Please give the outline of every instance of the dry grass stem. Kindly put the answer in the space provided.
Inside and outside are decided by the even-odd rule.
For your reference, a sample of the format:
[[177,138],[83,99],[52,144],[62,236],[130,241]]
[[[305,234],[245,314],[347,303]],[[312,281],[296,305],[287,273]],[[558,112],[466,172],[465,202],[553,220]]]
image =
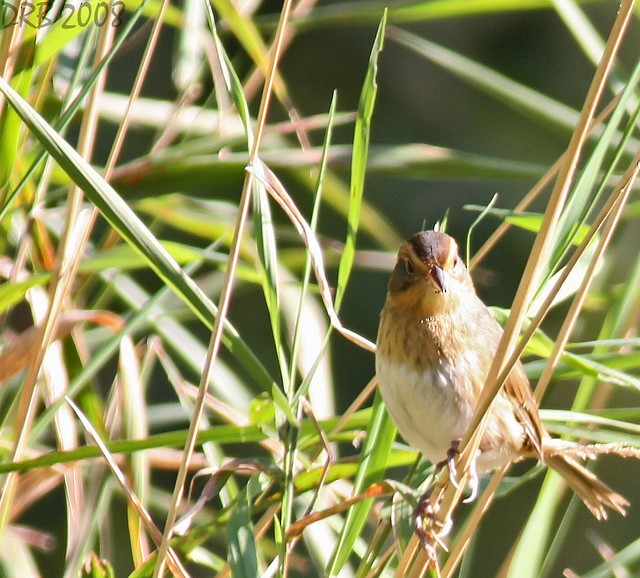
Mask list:
[[[184,453],[184,460],[179,469],[158,555],[158,559],[154,572],[154,578],[163,576],[164,563],[177,514],[184,490],[187,472],[187,467],[196,445],[198,428],[204,409],[208,385],[210,381],[215,361],[220,347],[225,320],[227,315],[233,288],[234,278],[239,256],[240,246],[250,208],[253,176],[247,172],[243,185],[235,229],[228,260],[228,265],[218,305],[218,314],[215,320],[193,412]],[[275,38],[269,70],[258,113],[255,135],[249,157],[250,164],[257,160],[268,112],[280,54],[281,41],[290,13],[292,2],[288,0],[283,6]]]
[[507,466],[494,473],[487,487],[478,500],[473,512],[460,533],[457,535],[455,543],[452,547],[445,563],[441,571],[442,578],[450,578],[454,573],[460,563],[472,537],[484,515],[490,506],[509,466]]
[[[36,385],[45,355],[53,340],[64,304],[78,269],[93,223],[93,219],[81,218],[82,191],[74,184],[71,188],[66,209],[65,223],[49,290],[50,302],[48,310],[41,326],[40,346],[30,366],[21,391],[11,456],[12,461],[19,460],[24,450],[36,409]],[[86,113],[82,120],[78,144],[78,152],[87,160],[91,160],[98,120],[97,111],[97,96],[104,88],[105,78],[101,77],[90,93]],[[8,512],[14,493],[17,474],[11,473],[4,479],[2,494],[0,501],[0,534],[8,516]],[[96,55],[96,63],[108,52],[114,31],[112,27],[104,27],[101,32],[99,45]]]
[[312,264],[323,302],[329,316],[332,326],[347,339],[365,350],[375,352],[375,344],[353,331],[343,326],[333,305],[332,292],[325,271],[322,250],[317,238],[280,181],[264,162],[257,159],[247,167],[247,172],[254,175],[265,187],[284,211],[302,238],[310,255]]
[[[557,174],[565,159],[567,153],[563,153],[554,163],[518,203],[513,210],[514,215],[524,211],[535,200],[536,200]],[[495,230],[483,244],[474,254],[469,263],[469,268],[472,269],[479,264],[496,245],[512,225],[508,222],[504,220]],[[590,134],[608,118],[620,99],[618,94],[592,122],[589,132]]]
[[579,459],[584,460],[596,459],[598,456],[607,455],[615,455],[625,458],[629,458],[640,459],[640,448],[631,447],[622,443],[608,443],[604,444],[596,443],[569,443],[556,438],[545,441],[545,454],[550,456],[561,454],[570,455]]
[[[580,114],[534,75],[515,81],[495,67],[462,53],[485,39],[480,31],[435,42],[395,29],[390,35],[406,40],[380,56],[391,18],[395,24],[451,19],[469,30],[474,10],[462,3],[384,8],[350,1],[331,7],[315,0],[262,3],[144,1],[120,14],[117,2],[77,4],[69,21],[59,0],[0,29],[0,309],[0,428],[5,455],[0,462],[0,571],[9,577],[125,573],[188,578],[191,572],[272,577],[291,574],[451,578],[459,573],[479,575],[486,560],[471,538],[497,522],[501,509],[484,516],[496,497],[545,470],[543,463],[518,480],[505,478],[509,465],[495,473],[475,504],[456,512],[491,401],[524,351],[537,358],[526,366],[539,402],[551,380],[581,380],[571,409],[540,409],[541,420],[556,438],[543,436],[543,456],[569,456],[576,462],[611,455],[640,460],[640,435],[636,407],[611,408],[611,393],[637,394],[638,325],[640,262],[629,248],[638,216],[631,201],[640,166],[633,126],[638,116],[634,96],[640,74],[630,45],[615,59],[636,5],[630,0],[603,12],[614,23],[601,62],[577,78],[583,87],[592,81]],[[471,269],[483,260],[510,227],[538,231],[498,350],[457,464],[456,484],[395,441],[396,431],[382,405],[367,409],[378,382],[375,374],[362,389],[361,372],[371,376],[372,361],[377,345],[366,338],[383,299],[383,279],[396,264],[396,251],[406,231],[450,207],[453,216],[483,186],[502,191],[518,181],[534,184],[511,213],[486,202],[466,239],[470,247],[475,225],[487,215],[504,218],[468,263]],[[506,106],[553,130],[536,150],[516,129],[502,132],[485,154],[424,140],[392,142],[413,111],[399,98],[376,98],[413,68],[395,59],[407,47],[419,61],[493,99],[498,113]],[[547,574],[558,565],[578,565],[562,541],[576,525],[563,479],[549,474],[513,546],[500,544],[500,574]],[[535,7],[567,26],[549,39],[575,42],[578,52],[561,56],[568,65],[605,47],[588,13],[541,5]],[[426,543],[419,540],[409,515],[417,477],[432,485],[433,518],[425,516]],[[593,546],[605,560],[590,574],[619,569],[613,526],[599,526]],[[354,52],[335,71],[312,74],[326,53],[345,48]],[[565,151],[546,172],[533,158],[559,145]],[[446,189],[457,179],[472,181],[466,197],[447,198]],[[521,4],[482,5],[487,14],[519,13]],[[469,121],[449,107],[456,133]],[[541,330],[565,314],[559,334]],[[596,288],[598,265],[614,271]],[[364,47],[375,24],[379,23],[367,62]],[[360,27],[361,34],[341,36],[343,24]],[[385,479],[400,469],[409,473],[401,483]],[[167,59],[166,33],[178,39]],[[617,524],[634,524],[634,510]],[[349,91],[330,86],[337,78]],[[531,40],[517,37],[516,50]],[[436,98],[450,94],[446,82]]]
[[590,262],[585,272],[583,280],[573,301],[558,334],[551,354],[548,359],[542,374],[539,379],[535,391],[537,399],[541,399],[551,379],[572,332],[596,273],[601,259],[609,244],[619,222],[640,169],[640,153],[634,161],[623,178],[621,184],[612,196],[616,200],[603,226],[602,233]]
[[[577,125],[570,142],[556,185],[553,190],[519,287],[501,340],[498,346],[493,364],[490,369],[469,430],[461,445],[463,449],[459,460],[460,484],[458,488],[448,482],[448,473],[445,468],[437,482],[432,496],[433,502],[438,503],[442,500],[436,514],[436,523],[444,524],[451,516],[461,496],[462,490],[466,483],[468,469],[475,455],[484,431],[488,408],[502,385],[497,379],[500,372],[509,370],[504,363],[514,346],[533,296],[542,267],[550,250],[553,237],[574,178],[591,123],[633,12],[634,1],[624,0],[608,39],[605,51],[596,71]],[[438,548],[434,542],[433,549]]]
[[[162,535],[154,523],[151,517],[133,489],[130,485],[128,480],[117,464],[113,456],[110,452],[98,433],[89,421],[71,399],[65,398],[74,411],[81,422],[84,428],[100,449],[112,473],[122,488],[123,492],[130,504],[135,510],[155,544],[159,545],[162,539]],[[167,562],[174,576],[181,578],[188,578],[188,574],[181,564],[179,559],[173,550],[169,548],[167,552]]]
[[377,385],[377,376],[374,375],[371,379],[341,416],[331,433],[334,435],[341,431],[346,425],[353,414],[360,409],[374,392]]
[[[538,309],[535,315],[530,321],[510,356],[504,368],[500,373],[498,379],[500,383],[504,382],[513,366],[523,353],[527,344],[540,326],[546,315],[551,308],[553,301],[587,249],[592,243],[615,207],[623,207],[619,205],[621,196],[627,196],[628,191],[625,185],[616,188],[598,214],[581,242],[571,255],[567,263]],[[544,394],[544,388],[540,389],[540,380],[534,391],[537,401],[541,400]]]

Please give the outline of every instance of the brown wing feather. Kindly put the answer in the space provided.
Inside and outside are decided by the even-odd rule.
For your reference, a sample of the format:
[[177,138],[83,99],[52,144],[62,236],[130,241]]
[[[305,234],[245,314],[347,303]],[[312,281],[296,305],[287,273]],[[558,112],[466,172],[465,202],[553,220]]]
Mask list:
[[[503,389],[505,395],[513,401],[515,415],[525,429],[528,441],[542,462],[543,460],[542,441],[544,437],[548,436],[540,420],[538,407],[523,365],[519,360],[514,366],[506,380]],[[502,327],[487,307],[478,299],[475,319],[481,319],[492,335],[490,341],[494,346],[494,354],[503,333]]]
[[538,455],[541,461],[543,461],[542,439],[547,435],[546,431],[540,420],[538,405],[535,399],[532,391],[522,363],[518,361],[511,371],[504,385],[504,390],[506,395],[514,400],[514,411],[518,419],[524,425],[528,439]]

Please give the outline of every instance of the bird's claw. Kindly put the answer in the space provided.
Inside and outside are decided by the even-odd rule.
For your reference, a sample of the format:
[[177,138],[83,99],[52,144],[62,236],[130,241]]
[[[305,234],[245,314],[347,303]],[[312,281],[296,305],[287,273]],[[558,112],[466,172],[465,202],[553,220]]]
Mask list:
[[457,476],[456,459],[459,454],[459,450],[458,450],[461,440],[459,439],[455,439],[451,441],[451,445],[447,452],[446,464],[448,469],[449,477],[450,481],[455,488],[459,489],[460,487]]
[[[443,539],[450,533],[452,526],[452,519],[448,516],[443,522],[436,516],[438,505],[434,505],[431,500],[434,488],[432,485],[420,499],[414,513],[415,530],[423,548],[431,560],[437,560],[436,545],[448,551]],[[448,451],[446,459],[436,465],[436,473],[446,466],[449,474],[449,481],[456,489],[460,489],[460,484],[457,478],[456,459],[459,454],[460,439],[454,439]],[[467,503],[473,502],[478,497],[479,484],[475,461],[473,459],[467,471],[467,484],[472,493],[462,502]]]
[[472,460],[469,466],[467,473],[467,484],[471,491],[469,496],[463,500],[463,503],[472,503],[478,497],[479,489],[479,480],[476,468],[476,464],[475,460]]
[[452,522],[450,516],[443,522],[437,519],[436,515],[437,509],[431,502],[433,488],[431,488],[420,498],[414,514],[415,531],[420,541],[423,548],[431,560],[436,560],[437,556],[435,546],[436,544],[447,551],[447,548],[443,540],[449,533],[452,527]]
[[[456,459],[459,454],[459,446],[462,441],[458,438],[453,440],[448,450],[446,459],[436,465],[436,472],[440,471],[443,467],[447,467],[449,476],[449,480],[456,489],[460,491],[460,484],[458,480],[458,474],[456,466]],[[471,503],[477,498],[479,489],[479,483],[475,463],[473,459],[467,471],[467,485],[472,492],[467,498],[463,500],[463,503]]]
[[459,454],[458,448],[461,441],[460,439],[453,439],[450,447],[447,451],[447,455],[446,459],[436,464],[435,471],[437,475],[446,465],[448,471],[449,479],[453,486],[458,490],[460,487],[457,477],[456,459]]

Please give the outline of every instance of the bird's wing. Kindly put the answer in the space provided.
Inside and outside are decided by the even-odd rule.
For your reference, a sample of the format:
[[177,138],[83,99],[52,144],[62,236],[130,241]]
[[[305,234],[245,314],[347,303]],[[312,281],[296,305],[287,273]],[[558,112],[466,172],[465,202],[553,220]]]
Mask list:
[[[542,460],[542,439],[547,435],[540,420],[538,404],[534,396],[527,376],[524,367],[521,362],[517,361],[508,376],[503,387],[504,394],[513,401],[515,415],[525,429],[529,443]],[[491,320],[486,320],[487,329],[492,333],[490,340],[496,347],[503,333],[502,327],[492,314],[489,309],[485,307],[486,315],[490,316]]]
[[519,360],[512,369],[504,385],[504,391],[507,396],[514,400],[514,411],[516,416],[525,429],[529,441],[542,461],[543,456],[542,445],[542,440],[545,435],[545,431],[540,419],[538,406],[530,386],[524,367]]

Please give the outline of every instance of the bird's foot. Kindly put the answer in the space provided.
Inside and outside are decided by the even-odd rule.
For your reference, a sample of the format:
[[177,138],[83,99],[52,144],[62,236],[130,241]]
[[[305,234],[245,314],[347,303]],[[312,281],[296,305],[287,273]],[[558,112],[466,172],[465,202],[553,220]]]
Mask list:
[[436,544],[447,551],[447,547],[442,540],[449,534],[452,526],[452,522],[450,516],[442,523],[436,516],[438,505],[434,505],[431,500],[433,492],[433,487],[430,487],[420,499],[414,513],[415,532],[420,540],[422,546],[430,559],[437,560]]
[[[459,454],[459,446],[462,440],[458,438],[453,440],[448,450],[446,459],[436,464],[436,474],[446,466],[448,470],[449,478],[450,482],[456,489],[460,489],[460,484],[458,480],[458,474],[456,466],[456,460]],[[472,492],[463,502],[466,503],[471,503],[477,498],[479,489],[479,480],[476,469],[475,460],[473,460],[470,465],[467,471],[467,479],[466,484]]]
[[464,503],[472,503],[478,497],[479,489],[479,479],[476,468],[476,461],[474,458],[471,462],[467,471],[467,485],[471,491],[470,495],[462,501]]
[[437,474],[446,466],[448,470],[449,480],[456,489],[460,488],[457,477],[456,459],[459,454],[459,446],[461,442],[460,438],[452,440],[450,448],[447,451],[447,455],[446,459],[436,464],[435,469],[435,473]]

